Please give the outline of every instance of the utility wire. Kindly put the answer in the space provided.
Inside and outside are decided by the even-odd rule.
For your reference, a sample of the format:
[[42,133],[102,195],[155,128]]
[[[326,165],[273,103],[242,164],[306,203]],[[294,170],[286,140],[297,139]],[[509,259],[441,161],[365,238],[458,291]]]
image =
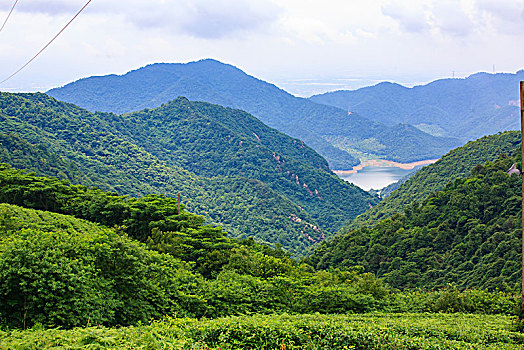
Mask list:
[[63,28],[38,52],[27,62],[20,68],[8,77],[0,82],[0,84],[2,84],[9,80],[17,74],[26,67],[40,55],[58,36],[62,34],[62,33],[80,14],[89,4],[92,0],[89,0]]
[[8,14],[0,29],[0,31],[1,33],[4,28],[13,11],[19,0],[16,0]]

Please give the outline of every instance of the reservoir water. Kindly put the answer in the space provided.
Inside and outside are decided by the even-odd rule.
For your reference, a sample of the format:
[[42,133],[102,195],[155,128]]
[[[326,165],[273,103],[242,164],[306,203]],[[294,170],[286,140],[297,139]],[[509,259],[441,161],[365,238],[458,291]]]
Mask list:
[[397,181],[414,170],[415,169],[403,169],[398,167],[384,166],[366,166],[351,175],[346,172],[336,172],[339,177],[365,190],[375,189],[376,190],[381,189]]

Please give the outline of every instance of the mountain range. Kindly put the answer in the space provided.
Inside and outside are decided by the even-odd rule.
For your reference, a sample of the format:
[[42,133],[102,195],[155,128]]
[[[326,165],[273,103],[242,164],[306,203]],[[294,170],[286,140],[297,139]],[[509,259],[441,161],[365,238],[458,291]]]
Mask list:
[[123,115],[108,113],[92,113],[74,105],[58,101],[44,94],[18,94],[0,93],[0,161],[22,168],[89,186],[94,186],[123,195],[142,196],[155,193],[175,197],[180,193],[188,210],[206,216],[211,223],[222,225],[231,236],[245,238],[252,236],[262,243],[279,244],[296,254],[334,232],[346,222],[378,202],[378,198],[342,180],[330,171],[324,159],[298,139],[294,139],[268,127],[246,112],[180,98],[156,108]]
[[153,108],[182,96],[194,101],[204,101],[247,111],[269,126],[303,141],[327,159],[332,169],[348,169],[359,163],[358,156],[362,153],[369,153],[395,161],[404,162],[438,158],[450,149],[460,145],[460,141],[456,138],[433,136],[405,123],[389,125],[368,119],[367,115],[356,113],[348,114],[347,110],[316,103],[310,100],[293,96],[274,85],[248,75],[236,67],[213,60],[207,59],[185,64],[154,64],[120,75],[112,75],[84,78],[59,88],[52,89],[46,93],[60,100],[69,102],[92,111],[112,112],[117,114],[128,113],[146,108]]
[[410,88],[394,83],[386,82],[352,91],[336,91],[310,97],[310,101],[333,106],[363,115],[372,120],[391,126],[400,123],[408,123],[434,135],[459,138],[464,142],[502,131],[518,129],[520,121],[519,114],[519,81],[524,80],[524,69],[514,74],[504,73],[491,74],[485,73],[476,73],[466,78],[456,79],[440,79],[427,84]]

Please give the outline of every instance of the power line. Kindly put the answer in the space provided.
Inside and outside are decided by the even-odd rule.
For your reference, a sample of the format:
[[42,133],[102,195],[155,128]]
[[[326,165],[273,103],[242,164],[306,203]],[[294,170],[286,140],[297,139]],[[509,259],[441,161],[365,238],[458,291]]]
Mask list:
[[80,14],[89,4],[92,0],[89,0],[75,15],[56,35],[38,52],[27,62],[20,68],[8,77],[0,82],[0,84],[2,84],[9,80],[17,74],[26,67],[40,55],[58,36],[62,34],[62,33]]
[[8,14],[5,20],[0,29],[0,31],[1,33],[4,28],[13,11],[19,0],[16,0]]

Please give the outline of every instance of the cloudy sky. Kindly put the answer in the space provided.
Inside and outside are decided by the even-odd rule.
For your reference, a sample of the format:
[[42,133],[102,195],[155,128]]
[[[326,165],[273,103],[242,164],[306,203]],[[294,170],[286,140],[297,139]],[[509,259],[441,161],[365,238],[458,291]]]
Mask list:
[[[250,74],[273,83],[297,95],[306,96],[317,92],[370,85],[383,80],[394,81],[410,85],[450,76],[462,77],[480,71],[514,72],[524,68],[524,0],[230,0],[93,0],[88,7],[48,49],[17,76],[0,86],[2,91],[43,91],[86,76],[125,72],[154,62],[186,62],[210,57],[235,65]],[[18,69],[53,37],[88,0],[20,0],[0,36],[0,81]],[[15,0],[0,0],[0,26],[6,17]]]

